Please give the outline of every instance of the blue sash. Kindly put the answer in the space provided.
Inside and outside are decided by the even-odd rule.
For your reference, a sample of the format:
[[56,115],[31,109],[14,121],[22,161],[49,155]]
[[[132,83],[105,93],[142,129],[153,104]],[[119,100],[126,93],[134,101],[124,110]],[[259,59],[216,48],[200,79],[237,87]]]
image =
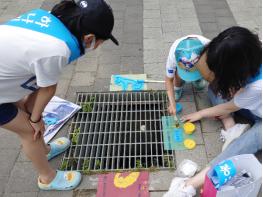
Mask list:
[[38,9],[27,12],[16,18],[11,20],[3,25],[7,25],[19,27],[31,30],[49,35],[57,38],[65,42],[66,44],[69,48],[71,52],[70,58],[69,59],[69,63],[80,57],[80,52],[79,45],[78,41],[75,36],[70,33],[70,32],[59,19],[54,16],[48,12],[44,10]]

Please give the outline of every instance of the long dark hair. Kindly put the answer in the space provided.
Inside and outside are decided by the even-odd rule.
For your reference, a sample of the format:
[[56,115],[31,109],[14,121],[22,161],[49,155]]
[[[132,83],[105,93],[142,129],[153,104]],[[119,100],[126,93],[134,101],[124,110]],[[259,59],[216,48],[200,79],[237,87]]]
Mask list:
[[79,8],[73,1],[69,1],[63,0],[65,1],[62,1],[56,5],[55,5],[51,11],[51,15],[52,14],[58,18],[69,30],[77,39],[79,43],[79,47],[82,55],[83,53],[84,55],[85,50],[83,46],[83,36],[88,34],[90,33],[86,30],[84,31],[80,24],[81,24],[82,19],[81,8]]
[[258,74],[260,67],[262,63],[262,46],[258,36],[247,29],[242,27],[235,26],[225,30],[222,32],[210,42],[204,50],[207,54],[207,63],[210,70],[214,72],[215,76],[212,86],[215,92],[220,94],[224,98],[230,98],[233,92],[235,92],[246,85],[249,79],[250,78],[255,76]]

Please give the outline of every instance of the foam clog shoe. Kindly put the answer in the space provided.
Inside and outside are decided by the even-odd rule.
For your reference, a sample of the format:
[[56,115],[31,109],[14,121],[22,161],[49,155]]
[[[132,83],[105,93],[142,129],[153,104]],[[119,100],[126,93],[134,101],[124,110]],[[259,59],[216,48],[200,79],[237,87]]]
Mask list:
[[50,143],[47,144],[49,145],[51,149],[49,153],[47,155],[48,160],[50,160],[55,157],[62,153],[68,149],[70,145],[70,140],[68,138],[64,137],[59,137],[61,138],[56,139]]
[[38,179],[38,187],[42,190],[59,190],[57,191],[72,190],[74,189],[80,184],[81,180],[81,173],[76,171],[60,171],[58,169],[55,177],[49,184],[45,184],[41,183],[40,179]]

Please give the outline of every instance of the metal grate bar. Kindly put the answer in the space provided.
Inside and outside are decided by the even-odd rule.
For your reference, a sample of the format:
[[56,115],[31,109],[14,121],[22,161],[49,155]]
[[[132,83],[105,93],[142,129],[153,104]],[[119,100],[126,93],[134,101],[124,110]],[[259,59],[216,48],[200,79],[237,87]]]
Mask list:
[[145,91],[143,92],[137,92],[81,93],[77,93],[77,104],[82,105],[82,110],[74,118],[71,124],[69,136],[72,140],[72,145],[63,157],[62,165],[64,169],[78,170],[85,172],[106,170],[104,171],[127,170],[139,168],[150,168],[166,169],[175,167],[175,159],[173,151],[164,151],[162,133],[161,116],[167,115],[167,97],[165,91]]

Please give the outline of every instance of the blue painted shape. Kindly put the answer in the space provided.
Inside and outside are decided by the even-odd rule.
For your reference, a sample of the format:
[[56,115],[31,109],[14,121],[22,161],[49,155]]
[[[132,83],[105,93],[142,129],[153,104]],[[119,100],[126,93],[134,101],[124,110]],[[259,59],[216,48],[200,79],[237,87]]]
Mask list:
[[119,75],[115,75],[113,76],[114,78],[114,84],[122,87],[122,90],[126,91],[128,90],[128,86],[131,85],[133,91],[138,91],[143,90],[144,86],[144,80],[139,80],[126,78]]
[[182,142],[183,140],[183,129],[181,128],[175,128],[173,131],[173,140],[176,142]]
[[178,103],[177,101],[176,106],[176,112],[177,114],[181,112],[183,108],[181,103]]
[[49,113],[45,115],[43,119],[44,119],[44,121],[47,126],[54,125],[59,121],[59,119],[57,115],[53,113]]

